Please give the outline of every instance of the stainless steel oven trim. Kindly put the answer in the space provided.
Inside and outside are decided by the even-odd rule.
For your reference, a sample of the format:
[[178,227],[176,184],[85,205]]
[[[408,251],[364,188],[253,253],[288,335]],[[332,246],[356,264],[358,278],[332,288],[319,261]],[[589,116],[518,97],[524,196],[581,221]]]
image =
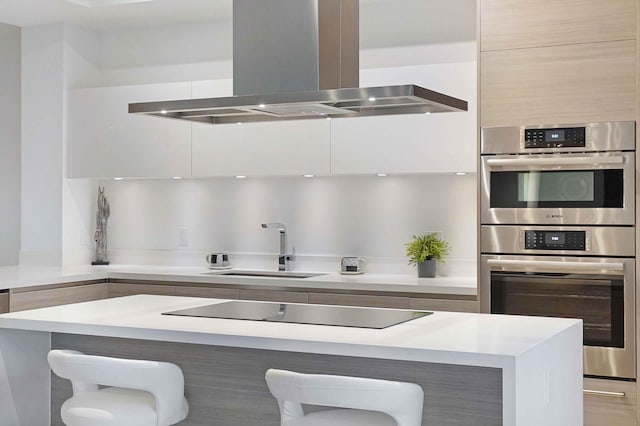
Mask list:
[[[609,152],[608,153],[576,154],[542,154],[522,156],[507,155],[495,156],[483,156],[481,160],[481,168],[480,219],[482,224],[548,224],[555,225],[568,224],[585,225],[604,224],[631,225],[635,224],[635,152]],[[585,170],[586,157],[592,158],[589,169],[595,170],[608,169],[623,169],[624,192],[623,197],[623,208],[616,209],[608,208],[490,208],[490,175],[492,171],[549,170]],[[623,157],[623,163],[618,162],[619,157]],[[532,165],[532,161],[539,161],[539,164]],[[518,161],[522,159],[522,164],[518,167]]]
[[[601,151],[616,151],[635,150],[635,121],[630,121],[617,122],[587,123],[524,126],[483,128],[481,132],[481,154],[532,154],[546,152],[578,152]],[[577,127],[585,127],[585,147],[538,148],[534,149],[524,147],[524,129],[557,128],[574,128]]]
[[[602,227],[538,226],[482,225],[480,229],[480,235],[481,253],[486,254],[496,253],[497,254],[556,255],[581,256],[614,256],[635,257],[635,227]],[[539,250],[525,249],[524,242],[524,233],[529,230],[550,231],[586,231],[586,245],[585,250]]]
[[[481,307],[481,312],[490,313],[491,287],[491,271],[520,271],[520,270],[557,272],[561,267],[548,269],[547,265],[551,262],[566,263],[564,262],[592,264],[595,262],[603,265],[603,269],[595,269],[594,273],[601,274],[604,270],[608,273],[622,274],[624,278],[624,290],[625,294],[624,305],[624,348],[616,348],[584,346],[584,375],[626,378],[636,378],[635,300],[635,258],[596,258],[553,256],[482,255],[480,262],[480,281],[479,292]],[[621,262],[624,270],[616,272],[609,269],[611,265],[615,270]],[[519,267],[515,266],[517,260],[523,263]]]

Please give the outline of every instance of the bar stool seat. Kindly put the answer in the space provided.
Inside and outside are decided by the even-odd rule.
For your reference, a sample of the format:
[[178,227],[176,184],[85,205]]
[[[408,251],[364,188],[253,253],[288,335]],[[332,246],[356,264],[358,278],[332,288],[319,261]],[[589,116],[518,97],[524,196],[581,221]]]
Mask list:
[[[270,369],[266,373],[265,377],[269,390],[278,401],[281,417],[281,426],[421,426],[424,392],[417,384],[355,377],[298,373],[285,370]],[[302,404],[324,406],[332,408],[307,414],[303,412]]]
[[[52,369],[58,376],[72,380],[73,396],[64,402],[61,408],[61,417],[66,426],[169,426],[184,420],[189,412],[188,402],[184,396],[184,381],[181,369],[173,364],[161,362],[123,359],[86,355],[76,351],[64,350],[54,350],[49,353],[48,359]],[[100,388],[98,384],[110,386]]]

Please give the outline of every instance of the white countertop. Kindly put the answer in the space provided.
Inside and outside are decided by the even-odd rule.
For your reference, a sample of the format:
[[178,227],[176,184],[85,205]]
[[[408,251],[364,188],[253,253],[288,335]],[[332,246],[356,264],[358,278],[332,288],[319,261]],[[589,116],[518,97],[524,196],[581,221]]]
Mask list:
[[137,295],[132,296],[24,311],[0,315],[0,328],[4,328],[128,338],[299,352],[421,361],[454,364],[505,367],[517,357],[553,337],[570,329],[581,337],[581,320],[535,317],[440,312],[380,330],[343,327],[172,316],[160,315],[164,312],[224,302],[223,300],[168,296]]
[[409,275],[374,274],[344,275],[335,272],[320,276],[302,279],[259,277],[241,277],[220,275],[226,271],[215,271],[202,267],[173,267],[134,265],[110,265],[106,266],[45,267],[14,266],[0,267],[0,290],[70,282],[112,278],[119,279],[221,284],[255,285],[315,289],[330,289],[442,294],[473,296],[477,294],[476,277],[449,277],[419,278]]

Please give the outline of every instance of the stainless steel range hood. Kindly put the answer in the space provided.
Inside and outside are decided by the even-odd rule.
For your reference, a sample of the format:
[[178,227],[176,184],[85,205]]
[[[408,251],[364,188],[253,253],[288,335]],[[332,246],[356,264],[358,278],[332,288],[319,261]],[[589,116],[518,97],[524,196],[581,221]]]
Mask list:
[[129,112],[215,124],[316,118],[466,111],[468,102],[412,84],[379,87],[359,88],[359,0],[233,0],[233,68],[234,96],[230,97],[137,103],[129,104]]

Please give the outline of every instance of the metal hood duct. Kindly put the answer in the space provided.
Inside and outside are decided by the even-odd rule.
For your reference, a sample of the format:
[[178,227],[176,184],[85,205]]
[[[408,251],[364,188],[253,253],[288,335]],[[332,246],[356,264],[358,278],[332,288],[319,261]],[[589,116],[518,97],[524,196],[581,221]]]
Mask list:
[[299,119],[461,111],[467,111],[468,102],[414,85],[406,85],[359,88],[359,0],[233,0],[233,72],[234,96],[230,97],[137,103],[129,104],[129,112],[202,122],[214,124]]

